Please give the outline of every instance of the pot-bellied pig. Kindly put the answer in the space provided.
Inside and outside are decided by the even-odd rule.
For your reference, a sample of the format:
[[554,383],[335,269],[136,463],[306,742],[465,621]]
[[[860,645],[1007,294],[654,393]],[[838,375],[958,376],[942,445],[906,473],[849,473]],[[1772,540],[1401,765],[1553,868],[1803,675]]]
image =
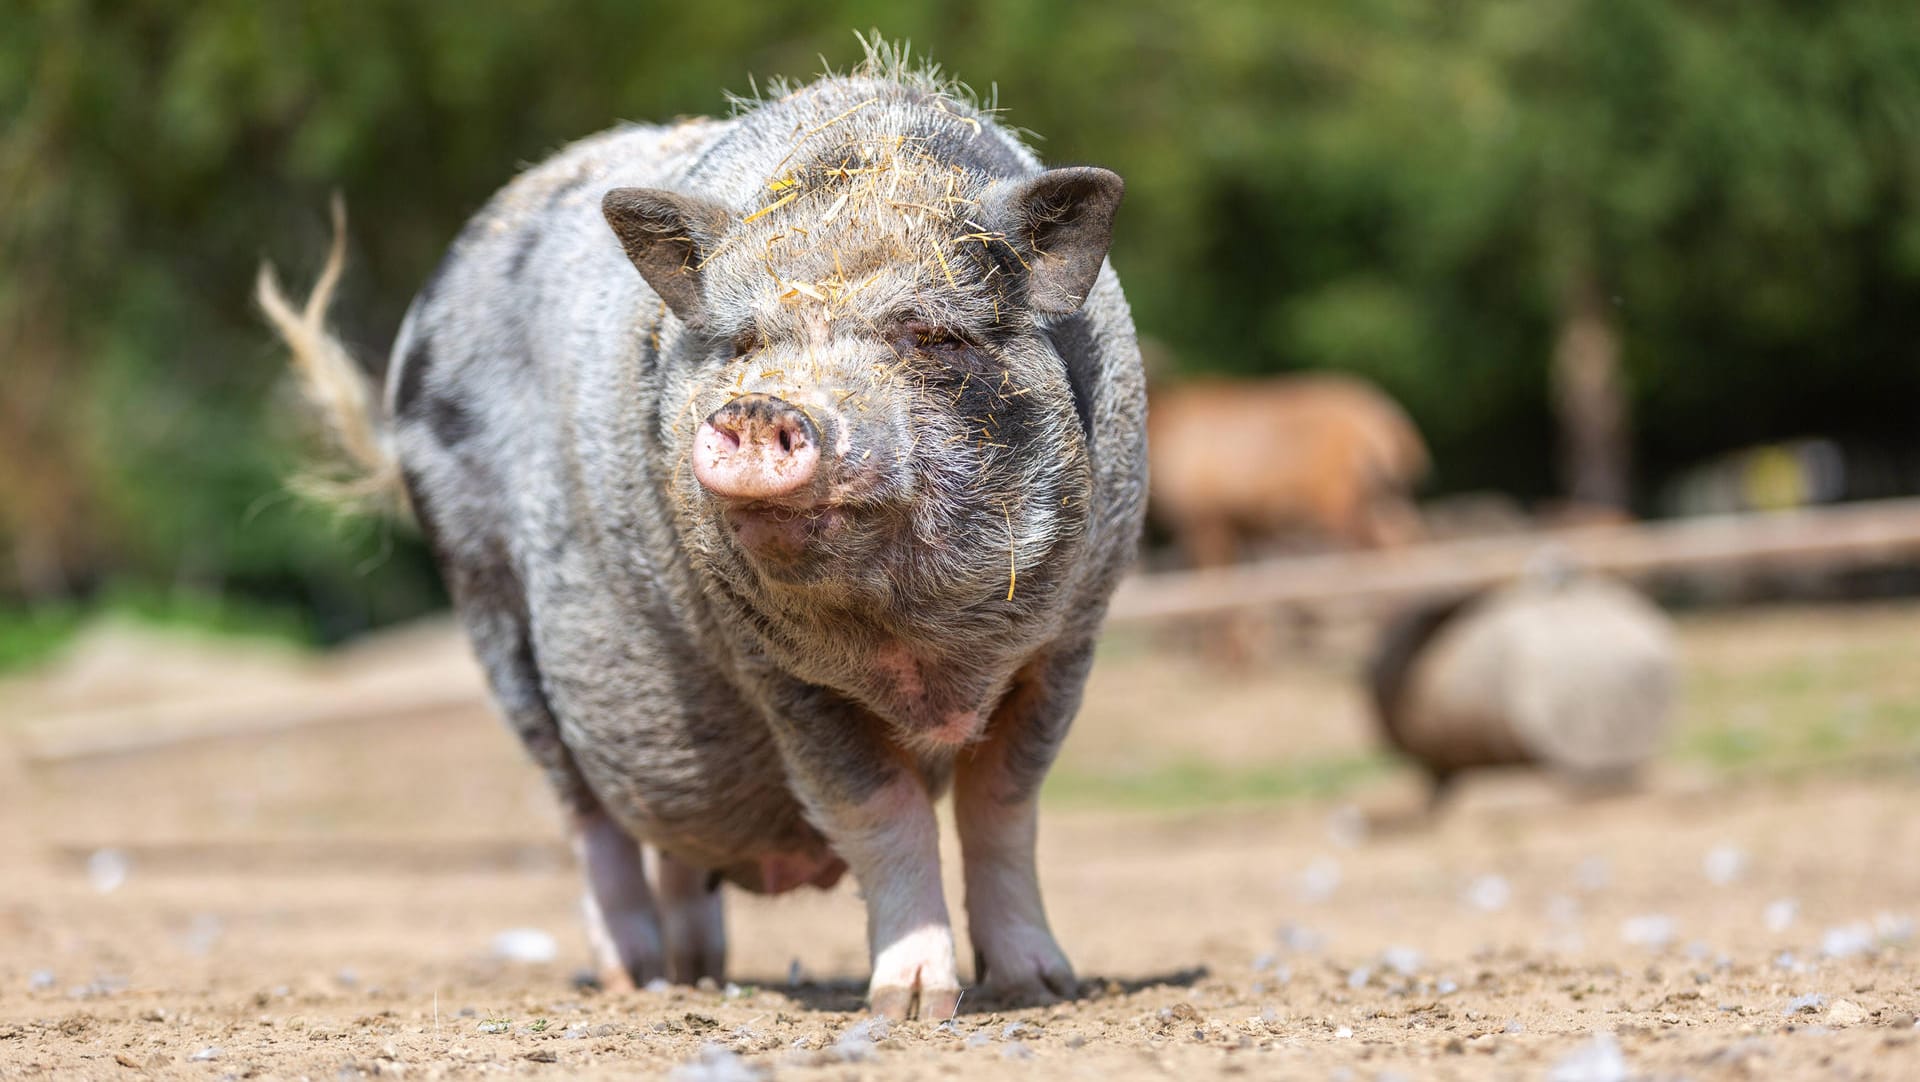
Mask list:
[[1036,792],[1078,707],[1108,597],[1135,552],[1145,497],[1144,383],[1129,308],[1105,258],[1123,182],[1099,167],[1043,169],[1028,148],[959,90],[881,47],[858,70],[742,105],[730,119],[623,127],[577,143],[513,181],[471,221],[410,307],[393,348],[384,409],[364,409],[358,373],[321,324],[340,249],[302,312],[262,276],[260,299],[362,466],[400,478],[504,714],[564,801],[585,875],[588,933],[612,980],[719,978],[725,957],[719,882],[770,893],[854,874],[867,904],[872,1008],[889,1015],[946,1016],[960,994],[950,916],[941,884],[934,799],[953,789],[977,981],[1003,1000],[1044,1001],[1075,992],[1075,976],[1049,928],[1035,872]]

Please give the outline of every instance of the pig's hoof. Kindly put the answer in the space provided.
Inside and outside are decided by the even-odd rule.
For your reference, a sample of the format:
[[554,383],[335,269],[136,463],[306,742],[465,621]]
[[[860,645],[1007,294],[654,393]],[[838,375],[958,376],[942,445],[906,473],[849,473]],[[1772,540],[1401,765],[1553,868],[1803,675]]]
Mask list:
[[873,1012],[895,1020],[914,1018],[944,1020],[956,1013],[960,992],[951,933],[946,927],[928,927],[913,932],[882,949],[876,958],[869,999]]
[[1016,934],[999,937],[1000,942],[975,947],[975,977],[983,994],[994,1002],[1008,1006],[1046,1005],[1077,997],[1078,981],[1070,963],[1047,931],[1035,927]]
[[636,992],[637,986],[632,976],[624,966],[616,964],[611,966],[601,966],[596,970],[599,989],[604,993],[621,994]]

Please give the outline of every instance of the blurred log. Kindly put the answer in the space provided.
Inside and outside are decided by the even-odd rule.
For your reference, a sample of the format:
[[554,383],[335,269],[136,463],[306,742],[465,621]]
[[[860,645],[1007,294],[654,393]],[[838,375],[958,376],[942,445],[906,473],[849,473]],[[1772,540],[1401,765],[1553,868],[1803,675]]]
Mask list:
[[1543,765],[1586,780],[1624,776],[1653,756],[1667,728],[1675,681],[1675,646],[1667,617],[1630,588],[1609,580],[1542,574],[1482,595],[1419,606],[1389,624],[1369,673],[1377,715],[1389,741],[1444,783],[1457,772],[1478,767],[1520,764]]
[[1398,549],[1282,559],[1226,568],[1136,576],[1121,585],[1110,609],[1109,625],[1149,624],[1257,608],[1293,605],[1389,606],[1416,598],[1463,594],[1515,579],[1545,551],[1578,568],[1636,578],[1728,569],[1815,569],[1853,566],[1876,561],[1920,559],[1920,499],[1910,498],[1776,512],[1717,516],[1643,524],[1599,525],[1488,538],[1426,544]]

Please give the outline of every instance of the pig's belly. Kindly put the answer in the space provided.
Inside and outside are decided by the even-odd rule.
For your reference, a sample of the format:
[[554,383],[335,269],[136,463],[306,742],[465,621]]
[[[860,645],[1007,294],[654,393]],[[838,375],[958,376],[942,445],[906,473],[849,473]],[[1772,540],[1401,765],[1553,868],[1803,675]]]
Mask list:
[[629,592],[596,571],[579,550],[564,550],[532,575],[533,638],[542,684],[562,741],[604,810],[636,838],[750,889],[774,892],[837,878],[837,860],[820,834],[806,821],[763,713],[741,693],[642,589]]
[[563,740],[604,810],[637,839],[660,848],[689,865],[716,872],[747,889],[775,893],[805,885],[831,885],[842,869],[824,838],[807,821],[788,784],[785,766],[760,715],[724,690],[678,681],[677,694],[664,687],[636,688],[634,676],[612,676],[605,666],[593,687],[567,691],[568,680],[549,680]]

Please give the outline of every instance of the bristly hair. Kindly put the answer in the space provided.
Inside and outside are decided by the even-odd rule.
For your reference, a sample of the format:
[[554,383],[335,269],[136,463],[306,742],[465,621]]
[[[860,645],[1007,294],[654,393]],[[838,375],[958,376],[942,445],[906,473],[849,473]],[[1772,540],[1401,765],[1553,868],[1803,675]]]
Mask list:
[[[998,121],[1000,110],[997,98],[997,85],[991,85],[983,98],[968,84],[947,74],[939,63],[925,57],[914,60],[910,40],[889,41],[877,28],[853,32],[863,51],[863,59],[847,72],[838,72],[824,56],[820,57],[822,68],[818,79],[849,78],[873,78],[896,82],[941,97]],[[774,75],[762,83],[750,77],[749,93],[724,92],[732,116],[739,116],[792,94],[806,85],[783,75]],[[1018,137],[1032,138],[1032,132],[1018,131]]]

